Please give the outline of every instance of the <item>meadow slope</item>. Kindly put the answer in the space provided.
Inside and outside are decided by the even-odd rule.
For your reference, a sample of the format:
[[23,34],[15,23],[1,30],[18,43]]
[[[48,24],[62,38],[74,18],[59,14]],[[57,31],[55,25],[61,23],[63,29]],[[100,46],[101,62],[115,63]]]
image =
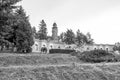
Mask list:
[[[65,62],[62,62],[58,60],[57,63],[52,63],[46,64],[49,63],[45,61],[45,63],[30,64],[28,62],[29,62],[33,60],[32,58],[26,58],[28,57],[30,57],[30,54],[29,56],[23,55],[18,55],[22,57],[17,61],[19,62],[19,60],[23,59],[23,60],[27,61],[27,59],[30,59],[25,63],[21,62],[20,62],[21,64],[20,65],[14,61],[15,60],[17,59],[18,57],[17,55],[12,56],[14,55],[5,56],[3,55],[0,57],[1,61],[3,57],[3,60],[3,64],[4,62],[6,65],[1,65],[0,68],[0,80],[120,80],[120,63],[100,63],[96,64],[84,63],[77,62],[78,60],[73,57],[69,55],[48,55],[50,56],[43,55],[37,55],[39,58],[36,59],[38,60],[40,59],[40,56],[42,57],[44,56],[44,58],[49,57],[48,59],[51,58],[59,58],[63,60]],[[9,61],[11,63],[7,64],[10,59],[11,60],[13,59],[15,59],[12,61]],[[25,59],[24,60],[23,56],[25,57]],[[8,60],[7,61],[4,61],[4,60]],[[2,63],[2,61],[0,62]],[[72,59],[69,59],[70,58]],[[69,60],[66,60],[67,59]]]

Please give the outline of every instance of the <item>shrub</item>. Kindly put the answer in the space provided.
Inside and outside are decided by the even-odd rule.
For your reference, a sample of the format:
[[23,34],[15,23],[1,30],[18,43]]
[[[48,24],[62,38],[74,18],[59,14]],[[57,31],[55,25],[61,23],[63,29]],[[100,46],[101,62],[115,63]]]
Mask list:
[[76,52],[71,52],[70,55],[75,56],[77,55],[78,56],[82,53],[79,51],[74,51]]
[[91,51],[86,51],[80,54],[81,55],[76,55],[79,59],[85,62],[93,62],[95,63],[98,62],[96,63],[101,62],[110,62],[114,61],[115,57],[114,55],[104,50],[93,50]]
[[70,54],[71,52],[75,52],[75,50],[65,49],[50,49],[49,52],[50,54],[61,53],[66,54]]

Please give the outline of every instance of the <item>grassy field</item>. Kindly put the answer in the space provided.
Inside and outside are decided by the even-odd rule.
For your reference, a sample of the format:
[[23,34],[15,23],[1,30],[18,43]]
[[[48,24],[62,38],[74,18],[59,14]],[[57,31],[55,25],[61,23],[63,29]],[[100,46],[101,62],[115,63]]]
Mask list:
[[81,62],[76,58],[72,56],[63,54],[63,55],[60,54],[48,55],[32,54],[34,55],[29,54],[29,55],[20,54],[19,56],[15,54],[10,54],[8,55],[4,54],[0,54],[0,80],[120,80],[120,63],[98,63],[94,64],[88,63],[83,63]]
[[55,64],[65,64],[73,62],[80,62],[79,59],[78,59],[74,56],[63,54],[46,54],[48,55],[44,54],[0,54],[0,66],[2,67],[3,66],[7,67],[8,66],[16,66],[31,65],[39,65],[48,64],[46,65]]

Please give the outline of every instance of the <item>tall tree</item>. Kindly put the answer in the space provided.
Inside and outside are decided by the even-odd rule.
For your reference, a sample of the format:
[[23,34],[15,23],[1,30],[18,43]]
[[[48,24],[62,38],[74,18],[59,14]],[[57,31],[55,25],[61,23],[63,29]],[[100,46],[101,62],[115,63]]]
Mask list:
[[28,19],[28,15],[27,17],[26,14],[21,6],[15,6],[16,3],[22,0],[2,0],[0,3],[0,45],[3,46],[1,47],[10,45],[14,44],[13,45],[18,48],[16,49],[20,52],[24,51],[23,50],[27,52],[30,52],[31,51],[31,47],[33,44],[34,43],[32,35],[32,31],[31,26]]
[[67,44],[74,44],[75,42],[75,36],[74,32],[70,29],[68,29],[65,34],[65,38],[64,42]]
[[35,38],[37,38],[37,32],[35,27],[32,27],[32,31],[34,39]]
[[16,11],[16,13],[14,15],[16,20],[13,22],[16,23],[11,26],[13,30],[12,33],[12,38],[11,36],[8,40],[13,42],[15,47],[16,47],[18,52],[31,52],[32,48],[31,50],[31,47],[33,44],[34,43],[32,34],[32,30],[31,26],[29,22],[28,16],[26,16],[26,13],[25,13],[23,8],[20,6]]
[[76,33],[77,34],[76,37],[76,42],[78,46],[81,46],[83,43],[83,37],[84,35],[80,32],[79,28]]
[[15,43],[16,41],[16,45],[18,49],[18,51],[22,52],[20,51],[25,50],[27,52],[31,52],[31,47],[34,43],[32,33],[33,35],[32,31],[31,24],[30,26],[29,18],[24,11],[25,10],[21,7],[17,10],[18,22],[18,26],[16,30],[15,29],[16,39]]
[[13,31],[11,27],[12,23],[11,23],[14,19],[14,10],[17,9],[18,6],[16,6],[14,5],[20,1],[22,0],[1,0],[0,3],[0,44],[2,48],[1,48],[2,50],[3,46],[6,46],[12,43],[7,39],[10,38],[12,36],[11,33]]
[[94,43],[92,37],[91,39],[91,34],[88,32],[86,35],[86,44],[93,44]]
[[85,44],[93,44],[94,43],[92,37],[91,39],[91,34],[89,32],[85,35],[82,33],[81,33],[79,29],[78,29],[76,37],[76,41],[79,46],[81,46]]
[[46,40],[47,38],[47,29],[46,24],[44,20],[42,20],[39,25],[40,28],[38,32],[38,38],[41,40]]

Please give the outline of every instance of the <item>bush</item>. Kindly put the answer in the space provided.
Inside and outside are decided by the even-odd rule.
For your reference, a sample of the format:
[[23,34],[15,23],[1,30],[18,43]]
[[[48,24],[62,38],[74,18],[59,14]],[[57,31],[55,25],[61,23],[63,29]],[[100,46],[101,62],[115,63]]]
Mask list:
[[30,47],[28,47],[26,51],[28,53],[32,52],[32,48]]
[[106,52],[108,51],[102,50],[94,50],[90,51],[86,51],[78,55],[76,55],[79,59],[85,62],[92,62],[96,63],[103,62],[110,62],[114,61],[115,57],[113,54]]
[[78,56],[82,53],[79,51],[74,51],[76,52],[71,52],[70,55],[75,56],[77,55]]
[[66,54],[70,54],[71,52],[75,52],[75,50],[65,49],[50,49],[49,52],[50,54],[61,53]]

